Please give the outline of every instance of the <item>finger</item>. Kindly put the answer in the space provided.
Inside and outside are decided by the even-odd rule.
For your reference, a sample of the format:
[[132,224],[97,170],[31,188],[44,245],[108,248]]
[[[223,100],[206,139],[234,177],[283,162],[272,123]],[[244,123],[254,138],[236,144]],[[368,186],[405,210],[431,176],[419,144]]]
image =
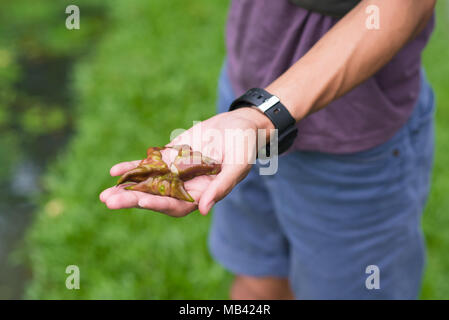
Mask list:
[[189,189],[187,184],[193,181],[187,181],[185,186],[189,193],[196,202],[188,202],[169,197],[152,195],[145,194],[145,196],[140,199],[138,204],[142,208],[164,213],[176,217],[180,217],[184,216],[193,211],[197,209],[198,205],[198,200],[202,192],[203,191],[193,188]]
[[199,204],[199,209],[202,215],[206,215],[211,209],[215,203],[222,199],[233,189],[235,185],[243,179],[247,175],[241,175],[245,170],[243,166],[228,165],[227,166],[223,166],[222,170],[210,184],[201,197]]
[[[120,187],[113,187],[104,191],[100,196],[102,200],[107,206],[110,209],[139,208],[152,210],[167,214],[171,216],[178,217],[184,216],[197,209],[197,202],[193,203],[179,200],[173,198],[153,195],[137,191],[126,190]],[[194,199],[198,199],[200,195],[200,191],[192,191],[192,195]]]
[[138,205],[142,208],[159,212],[175,217],[182,217],[195,210],[196,210],[197,206],[196,204],[168,197],[156,196],[150,195],[143,197],[139,200]]
[[115,210],[125,208],[133,208],[138,206],[138,198],[135,194],[134,192],[127,192],[124,190],[122,191],[117,193],[110,196],[106,201],[106,206],[110,209]]
[[100,193],[99,197],[101,201],[105,203],[108,198],[112,195],[117,193],[118,191],[119,193],[119,188],[115,186],[113,187],[109,187],[111,188],[106,189]]
[[132,161],[119,163],[113,166],[110,170],[111,177],[112,176],[117,176],[121,175],[134,168],[137,167],[141,160],[134,160],[136,161]]

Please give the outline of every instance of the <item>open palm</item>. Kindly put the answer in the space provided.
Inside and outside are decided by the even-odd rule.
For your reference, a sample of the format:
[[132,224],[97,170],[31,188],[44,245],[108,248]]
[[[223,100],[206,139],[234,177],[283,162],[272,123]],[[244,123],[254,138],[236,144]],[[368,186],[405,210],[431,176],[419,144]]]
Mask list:
[[[164,213],[171,216],[178,217],[184,216],[197,209],[199,201],[201,196],[215,176],[200,176],[185,182],[184,186],[187,192],[194,198],[195,202],[193,203],[176,199],[174,198],[154,195],[138,191],[125,190],[123,186],[117,186],[106,189],[100,195],[100,199],[106,204],[109,209],[138,208],[148,209]],[[136,167],[140,163],[140,159],[135,161],[125,162],[117,164],[111,168],[110,173],[113,176],[119,176]]]
[[[209,129],[223,136],[226,130],[247,130],[256,132],[259,127],[257,120],[260,116],[259,112],[246,107],[230,112],[222,113],[195,125],[172,141],[169,146],[186,144],[191,146],[193,150],[198,151],[222,163],[222,170],[217,176],[199,176],[184,183],[185,188],[196,202],[192,203],[168,197],[153,195],[137,191],[125,190],[121,185],[107,189],[101,193],[100,198],[110,209],[133,208],[142,208],[161,212],[174,217],[182,217],[197,209],[203,214],[207,214],[215,203],[225,197],[234,187],[238,183],[245,178],[252,166],[250,159],[254,158],[257,140],[248,140],[243,148],[239,148],[221,143],[215,146],[208,142],[206,138],[193,139],[197,126],[201,126],[203,134]],[[132,161],[120,163],[112,167],[109,173],[113,176],[119,176],[136,167],[140,161]],[[169,155],[171,149],[163,149],[162,154],[165,162],[169,164],[173,158],[173,154]],[[211,154],[209,150],[219,150],[218,155]],[[237,163],[233,159],[244,159]]]

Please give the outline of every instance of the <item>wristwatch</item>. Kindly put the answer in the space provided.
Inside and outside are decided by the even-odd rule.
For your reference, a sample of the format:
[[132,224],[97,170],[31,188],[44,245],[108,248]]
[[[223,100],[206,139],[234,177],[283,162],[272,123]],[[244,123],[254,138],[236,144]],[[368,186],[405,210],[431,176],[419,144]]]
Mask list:
[[[269,93],[263,89],[259,88],[252,88],[233,102],[228,110],[231,111],[243,107],[254,106],[268,117],[278,131],[278,155],[288,150],[293,143],[297,135],[297,129],[295,120],[285,106],[280,101],[278,97]],[[266,156],[270,156],[270,143],[267,143],[266,148]]]

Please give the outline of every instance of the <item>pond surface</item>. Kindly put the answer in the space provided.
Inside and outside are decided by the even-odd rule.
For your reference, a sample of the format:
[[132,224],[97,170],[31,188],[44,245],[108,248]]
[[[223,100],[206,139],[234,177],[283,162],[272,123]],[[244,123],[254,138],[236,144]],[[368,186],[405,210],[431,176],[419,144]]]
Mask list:
[[56,155],[67,142],[72,132],[71,105],[68,79],[72,64],[70,60],[59,58],[40,58],[32,61],[28,60],[21,60],[21,79],[15,87],[16,95],[13,105],[8,107],[13,110],[7,124],[0,128],[0,149],[1,164],[0,173],[0,299],[19,299],[23,297],[24,287],[31,276],[30,272],[26,266],[14,262],[13,254],[21,245],[28,226],[32,221],[34,212],[36,208],[36,199],[43,191],[40,179],[46,168],[54,160]]

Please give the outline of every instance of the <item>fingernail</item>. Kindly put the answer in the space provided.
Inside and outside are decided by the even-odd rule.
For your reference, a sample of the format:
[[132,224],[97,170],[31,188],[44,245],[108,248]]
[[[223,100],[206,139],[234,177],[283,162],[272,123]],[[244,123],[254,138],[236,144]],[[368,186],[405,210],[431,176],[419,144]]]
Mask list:
[[139,207],[143,208],[147,206],[147,201],[146,201],[142,199],[143,200],[139,200],[138,205]]

